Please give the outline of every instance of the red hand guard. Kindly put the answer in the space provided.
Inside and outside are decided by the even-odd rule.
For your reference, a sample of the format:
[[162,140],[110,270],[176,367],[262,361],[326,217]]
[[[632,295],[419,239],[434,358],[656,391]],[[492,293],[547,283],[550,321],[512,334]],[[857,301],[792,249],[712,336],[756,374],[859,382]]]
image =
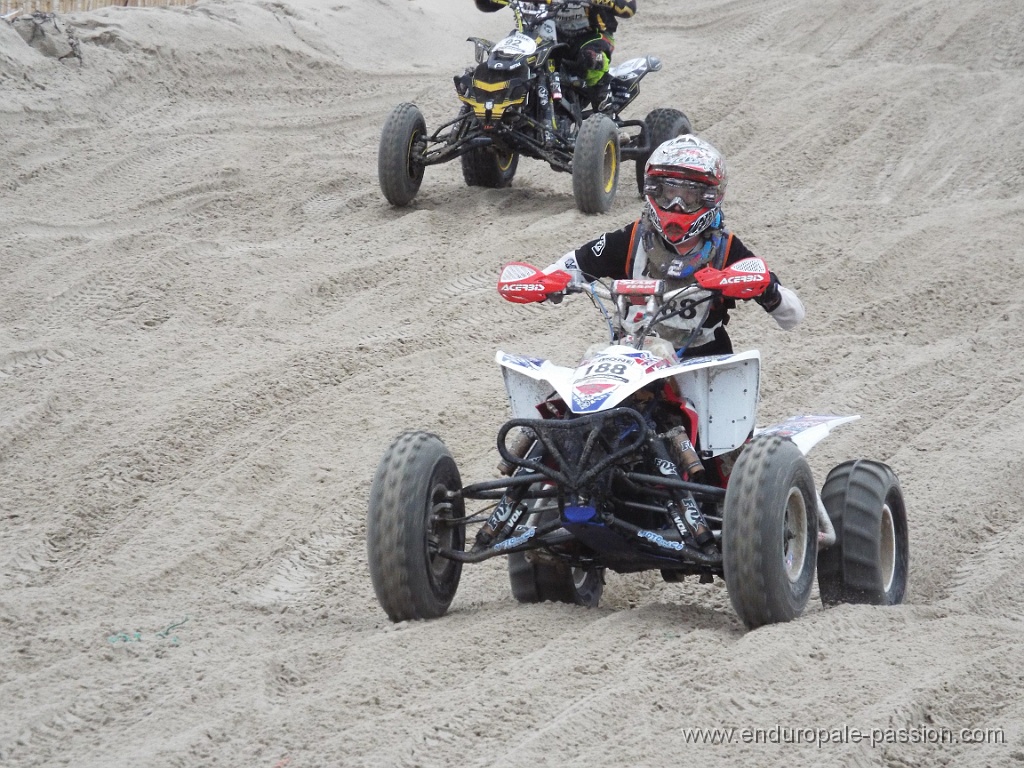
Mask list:
[[751,299],[761,295],[771,283],[770,273],[764,261],[756,256],[742,260],[721,270],[707,267],[696,272],[694,276],[698,284],[703,288],[720,292],[725,297],[737,299]]
[[559,270],[546,274],[529,264],[522,262],[513,262],[504,266],[498,282],[498,291],[508,302],[524,304],[544,301],[551,294],[563,292],[572,280],[571,275],[565,271]]

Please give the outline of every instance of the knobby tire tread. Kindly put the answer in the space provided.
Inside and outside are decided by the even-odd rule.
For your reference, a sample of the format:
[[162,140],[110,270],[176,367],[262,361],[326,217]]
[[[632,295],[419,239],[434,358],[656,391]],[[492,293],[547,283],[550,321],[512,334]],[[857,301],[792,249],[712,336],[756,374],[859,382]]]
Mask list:
[[[574,196],[578,209],[585,214],[604,213],[610,209],[614,201],[621,165],[620,139],[617,125],[607,116],[599,113],[584,120],[577,134],[572,163],[572,172]],[[614,141],[614,167],[610,187],[606,192],[604,153],[609,141]]]
[[508,169],[504,170],[500,167],[499,158],[493,150],[485,147],[473,149],[460,157],[465,183],[469,186],[473,186],[498,189],[510,186],[516,173],[519,157],[515,152]]
[[813,582],[814,552],[807,552],[804,570],[794,591],[782,569],[782,554],[778,546],[785,514],[784,504],[793,485],[801,488],[812,534],[811,547],[817,540],[817,530],[813,478],[802,454],[792,442],[775,436],[753,439],[743,450],[730,477],[726,500],[726,517],[723,527],[723,563],[728,590],[734,609],[749,629],[797,618],[806,605]]
[[687,116],[679,110],[671,108],[656,108],[649,113],[645,119],[651,151],[636,159],[636,175],[639,195],[643,198],[643,193],[646,163],[653,151],[664,142],[674,137],[692,132],[692,126]]
[[[427,432],[407,432],[399,436],[387,450],[379,465],[371,487],[370,512],[367,522],[367,548],[372,580],[378,600],[392,621],[435,618],[445,613],[454,595],[454,587],[449,595],[438,595],[432,586],[427,571],[429,564],[426,557],[426,518],[423,507],[428,501],[423,492],[439,462],[451,459],[439,438]],[[455,564],[454,582],[456,587],[462,564]]]
[[424,172],[424,165],[412,165],[410,154],[412,143],[416,135],[425,135],[426,131],[425,122],[419,109],[412,103],[401,103],[389,115],[382,130],[378,155],[378,177],[381,190],[390,204],[399,207],[407,205],[414,199],[421,185]]
[[[600,570],[594,569],[589,573],[583,591],[578,590],[574,581],[571,567],[566,564],[543,562],[529,562],[525,553],[513,553],[508,556],[508,572],[513,595],[519,603],[539,603],[548,601],[596,607],[599,603],[603,590],[603,578]],[[539,522],[546,522],[554,518],[544,513]]]
[[[830,472],[822,489],[822,499],[836,532],[836,543],[819,554],[819,592],[825,606],[839,603],[884,604],[901,601],[906,582],[906,517],[898,481],[889,466],[869,460],[855,460],[838,465]],[[896,503],[890,505],[896,528],[898,555],[902,560],[897,565],[896,580],[889,595],[885,594],[879,571],[879,533],[882,517],[882,508],[891,495]]]

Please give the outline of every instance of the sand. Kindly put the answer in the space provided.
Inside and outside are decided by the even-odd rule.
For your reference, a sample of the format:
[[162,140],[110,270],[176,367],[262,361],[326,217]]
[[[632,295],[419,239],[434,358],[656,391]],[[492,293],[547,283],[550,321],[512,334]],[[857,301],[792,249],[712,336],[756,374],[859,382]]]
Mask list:
[[[818,484],[838,461],[863,457],[890,463],[902,483],[910,517],[911,583],[903,606],[822,608],[816,592],[800,620],[747,632],[732,610],[724,582],[665,584],[658,574],[610,574],[599,609],[515,603],[502,559],[467,568],[449,615],[435,621],[391,624],[377,604],[367,572],[364,525],[370,481],[383,450],[403,429],[429,429],[444,438],[467,480],[494,476],[496,430],[508,416],[496,348],[572,362],[604,329],[588,301],[517,308],[494,291],[500,265],[516,258],[543,265],[592,236],[627,223],[640,211],[628,166],[611,212],[590,217],[575,210],[570,177],[527,159],[509,190],[467,188],[457,163],[429,168],[415,204],[397,211],[382,200],[375,171],[380,126],[395,103],[415,101],[433,128],[455,113],[452,77],[473,60],[467,36],[507,32],[510,14],[480,15],[468,0],[202,1],[192,8],[102,10],[65,16],[29,46],[23,22],[0,22],[0,764],[4,766],[670,766],[1001,766],[1024,762],[1024,516],[1024,305],[1024,15],[1017,0],[640,0],[640,13],[620,27],[616,60],[655,53],[666,66],[646,79],[630,117],[661,107],[681,108],[730,161],[727,222],[807,304],[806,323],[786,334],[753,304],[737,309],[730,328],[737,347],[762,350],[761,424],[804,412],[860,413],[808,456]],[[730,744],[695,744],[693,728],[736,728]],[[988,743],[965,743],[963,729],[990,729]]]

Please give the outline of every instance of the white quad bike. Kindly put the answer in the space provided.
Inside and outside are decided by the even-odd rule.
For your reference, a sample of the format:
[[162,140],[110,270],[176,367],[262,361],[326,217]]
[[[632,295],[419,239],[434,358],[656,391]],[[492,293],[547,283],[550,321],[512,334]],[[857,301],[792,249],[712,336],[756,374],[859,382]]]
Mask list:
[[[372,482],[367,525],[369,570],[378,600],[393,622],[443,616],[455,595],[463,564],[507,555],[513,596],[521,602],[557,601],[596,607],[603,591],[605,569],[623,573],[655,569],[670,583],[693,574],[704,584],[723,577],[735,611],[748,628],[795,619],[805,610],[817,570],[820,597],[826,606],[842,602],[890,605],[901,603],[907,585],[909,553],[907,516],[899,481],[888,465],[863,458],[834,466],[818,493],[805,454],[834,428],[860,416],[798,415],[772,426],[755,427],[761,357],[757,350],[694,359],[657,334],[659,324],[674,318],[690,319],[696,338],[714,295],[745,299],[762,293],[770,279],[764,262],[753,257],[722,270],[707,267],[696,274],[696,284],[672,291],[660,280],[616,280],[605,286],[559,270],[548,275],[523,262],[505,266],[498,291],[511,302],[558,301],[567,293],[588,293],[609,320],[612,343],[593,345],[576,367],[559,366],[547,360],[498,352],[513,417],[497,430],[503,478],[464,485],[451,454],[439,437],[423,431],[404,432],[387,448]],[[467,529],[477,527],[472,546],[466,550]],[[475,511],[466,511],[471,500],[490,502]]]

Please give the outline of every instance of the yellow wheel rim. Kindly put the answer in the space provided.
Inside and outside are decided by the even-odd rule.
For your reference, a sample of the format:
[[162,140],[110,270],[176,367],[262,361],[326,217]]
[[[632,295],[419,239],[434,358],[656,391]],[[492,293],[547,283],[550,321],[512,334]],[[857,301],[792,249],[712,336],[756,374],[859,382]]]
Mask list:
[[606,144],[604,156],[606,173],[604,189],[605,193],[609,193],[613,190],[614,182],[616,177],[617,163],[615,148],[615,143],[609,140]]

